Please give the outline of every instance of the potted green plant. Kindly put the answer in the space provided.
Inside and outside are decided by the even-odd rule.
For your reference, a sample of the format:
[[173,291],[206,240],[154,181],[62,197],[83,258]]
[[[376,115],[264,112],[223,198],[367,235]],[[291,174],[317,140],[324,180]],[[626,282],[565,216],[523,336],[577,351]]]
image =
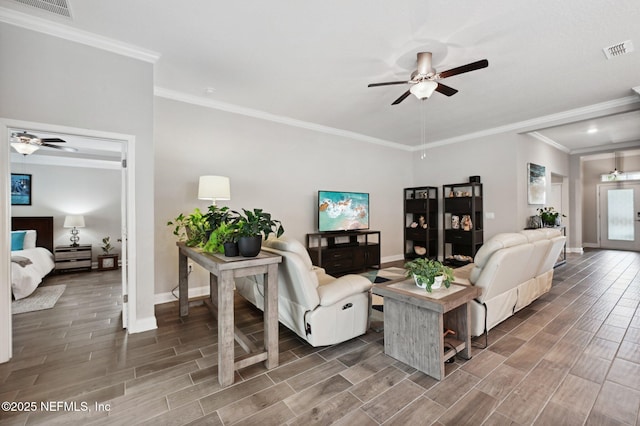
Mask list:
[[234,221],[236,223],[238,232],[238,244],[240,255],[247,257],[253,257],[257,256],[261,249],[262,237],[266,240],[272,232],[279,238],[285,231],[280,221],[272,218],[270,213],[265,212],[261,209],[254,209],[252,210],[242,209],[244,213],[235,212],[237,215]]
[[111,244],[110,240],[110,236],[105,236],[102,240],[102,245],[101,247],[103,254],[97,256],[98,264],[98,270],[100,271],[114,269],[118,269],[118,254],[111,254],[111,250],[114,248]]
[[[550,207],[538,208],[537,210],[540,217],[542,221],[544,226],[551,227],[559,225],[559,221],[560,213],[555,210],[553,206],[548,206]],[[566,215],[562,214],[561,217],[566,217]]]
[[188,216],[181,213],[173,220],[167,222],[167,226],[174,226],[173,234],[178,237],[178,241],[184,241],[188,247],[203,247],[207,242],[209,238],[209,235],[212,230],[209,216],[202,213],[199,208],[195,208]]
[[233,257],[238,255],[237,232],[237,226],[235,223],[221,222],[217,228],[213,229],[206,244],[202,247],[204,251],[212,253],[223,253],[228,257]]
[[443,284],[448,289],[454,278],[453,273],[453,269],[436,260],[425,258],[419,258],[405,263],[406,277],[413,277],[417,286],[421,288],[425,288],[427,292],[432,292],[432,290],[440,288]]
[[109,255],[111,250],[113,249],[113,247],[110,242],[110,236],[106,236],[102,239],[102,243],[103,245],[101,247],[103,252],[105,255]]

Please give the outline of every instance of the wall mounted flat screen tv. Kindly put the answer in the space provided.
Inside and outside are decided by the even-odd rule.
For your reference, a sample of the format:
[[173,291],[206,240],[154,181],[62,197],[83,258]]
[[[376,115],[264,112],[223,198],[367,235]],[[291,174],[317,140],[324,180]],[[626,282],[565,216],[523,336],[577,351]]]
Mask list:
[[320,190],[318,193],[318,228],[319,232],[326,232],[356,230],[362,230],[369,229],[369,193],[334,191],[326,191]]

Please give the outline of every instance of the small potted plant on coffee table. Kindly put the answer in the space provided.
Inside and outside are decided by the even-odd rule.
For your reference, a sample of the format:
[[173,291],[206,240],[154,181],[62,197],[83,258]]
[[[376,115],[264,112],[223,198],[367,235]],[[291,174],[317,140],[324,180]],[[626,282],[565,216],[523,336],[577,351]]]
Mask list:
[[406,277],[413,277],[417,286],[421,288],[425,288],[427,292],[438,289],[443,285],[448,289],[454,278],[452,268],[446,266],[437,260],[425,258],[418,258],[409,262],[405,263]]

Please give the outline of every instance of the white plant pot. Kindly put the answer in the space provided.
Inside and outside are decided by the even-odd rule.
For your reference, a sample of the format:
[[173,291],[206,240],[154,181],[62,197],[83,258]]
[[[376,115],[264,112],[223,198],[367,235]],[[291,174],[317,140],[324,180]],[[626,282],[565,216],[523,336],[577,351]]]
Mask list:
[[[440,289],[442,286],[444,276],[439,276],[435,277],[434,282],[431,286],[432,291],[435,290]],[[417,275],[413,274],[413,276],[416,286],[420,288],[426,288],[426,284],[421,281]]]

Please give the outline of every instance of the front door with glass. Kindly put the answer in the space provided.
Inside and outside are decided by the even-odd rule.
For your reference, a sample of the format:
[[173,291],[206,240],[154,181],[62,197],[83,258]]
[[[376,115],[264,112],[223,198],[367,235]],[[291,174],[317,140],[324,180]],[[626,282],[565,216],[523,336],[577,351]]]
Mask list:
[[604,184],[599,186],[600,234],[600,246],[603,248],[640,251],[640,183],[619,182],[614,184]]

